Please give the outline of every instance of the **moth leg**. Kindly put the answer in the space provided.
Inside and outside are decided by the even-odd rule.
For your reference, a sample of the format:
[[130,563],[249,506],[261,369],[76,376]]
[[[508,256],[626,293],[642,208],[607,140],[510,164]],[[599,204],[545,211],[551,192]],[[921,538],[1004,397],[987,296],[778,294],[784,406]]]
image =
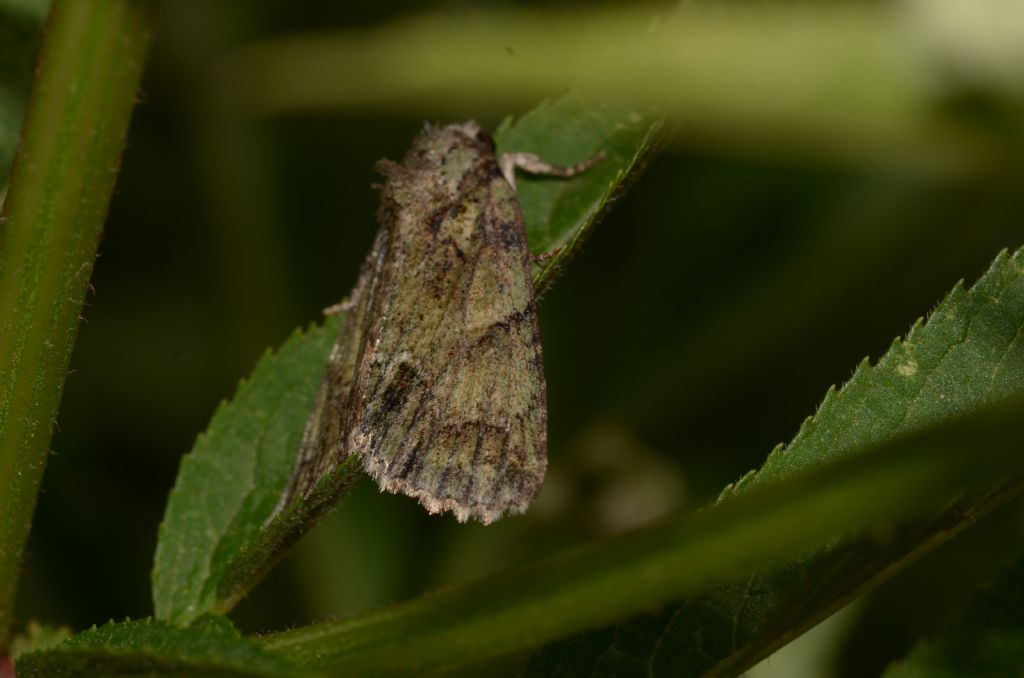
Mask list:
[[541,264],[559,256],[564,251],[564,246],[557,246],[549,250],[538,254],[531,254],[531,261],[536,264]]
[[532,174],[537,174],[569,178],[573,177],[586,171],[605,158],[607,153],[601,151],[592,157],[577,164],[569,166],[556,165],[545,162],[537,155],[533,153],[522,152],[505,154],[500,158],[499,163],[502,174],[511,187],[515,190],[515,169],[517,168]]
[[[331,316],[349,312],[357,308],[367,291],[370,280],[374,272],[372,269],[368,272],[365,270],[360,276],[356,286],[350,294],[340,302],[326,308],[322,311],[325,316]],[[371,252],[371,259],[375,253]]]
[[323,309],[322,313],[326,316],[331,316],[349,312],[357,307],[366,292],[368,281],[368,276],[364,273],[360,277],[355,288],[347,297],[340,302],[332,305]]
[[322,311],[323,315],[328,316],[336,315],[350,311],[357,305],[357,299],[354,294],[338,303],[325,308]]

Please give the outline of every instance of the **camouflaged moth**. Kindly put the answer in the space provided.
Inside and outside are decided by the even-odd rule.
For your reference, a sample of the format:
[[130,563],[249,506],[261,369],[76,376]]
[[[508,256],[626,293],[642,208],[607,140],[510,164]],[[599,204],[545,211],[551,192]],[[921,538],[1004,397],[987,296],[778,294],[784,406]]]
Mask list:
[[531,154],[513,154],[496,159],[493,141],[473,122],[438,127],[426,126],[401,164],[383,160],[376,167],[386,177],[379,213],[379,231],[352,295],[341,307],[348,314],[331,354],[315,409],[308,422],[292,477],[278,510],[300,495],[305,496],[348,455],[356,455],[382,489],[418,499],[431,512],[452,511],[461,522],[472,518],[488,523],[507,513],[524,513],[542,484],[547,463],[546,392],[529,253],[522,213],[514,185],[514,168],[568,177],[584,171],[603,155],[571,168],[550,166]]

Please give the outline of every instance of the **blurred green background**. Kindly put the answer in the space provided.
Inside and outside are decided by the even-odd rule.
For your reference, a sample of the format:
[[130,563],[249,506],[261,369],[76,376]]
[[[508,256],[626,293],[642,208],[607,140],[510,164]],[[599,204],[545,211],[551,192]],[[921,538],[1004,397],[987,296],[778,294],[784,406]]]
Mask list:
[[[528,515],[485,528],[427,515],[413,500],[380,493],[366,480],[231,615],[243,631],[272,630],[387,604],[445,584],[472,579],[574,544],[641,524],[672,510],[700,508],[794,433],[832,384],[842,383],[865,355],[875,359],[962,278],[973,281],[1001,248],[1022,244],[1020,173],[1014,169],[941,177],[895,169],[812,162],[801,154],[685,139],[666,148],[619,199],[539,306],[549,396],[550,466],[543,492]],[[214,66],[241,43],[300,31],[372,27],[423,7],[406,1],[368,3],[179,0],[168,2],[134,119],[75,353],[31,538],[18,603],[19,616],[84,628],[97,622],[150,615],[149,575],[159,522],[182,455],[261,354],[347,294],[376,229],[373,162],[382,157],[400,158],[429,113],[411,106],[241,120],[224,114],[210,78]],[[1020,509],[1012,505],[909,569],[848,613],[820,659],[839,676],[875,672],[941,620],[1011,548],[1006,531],[1021,532]],[[500,120],[487,108],[459,112],[493,130]],[[443,12],[500,3],[434,2]]]

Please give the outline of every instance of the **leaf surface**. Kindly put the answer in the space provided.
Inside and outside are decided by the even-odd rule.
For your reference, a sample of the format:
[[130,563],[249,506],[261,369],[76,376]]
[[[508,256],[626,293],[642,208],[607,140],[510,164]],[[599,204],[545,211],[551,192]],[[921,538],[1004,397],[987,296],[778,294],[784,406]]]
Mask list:
[[541,292],[551,283],[553,275],[586,236],[609,202],[630,177],[635,177],[644,157],[653,150],[661,125],[654,116],[620,106],[600,105],[573,95],[566,95],[554,101],[542,103],[518,119],[506,118],[495,134],[498,155],[508,152],[535,152],[546,162],[571,166],[604,153],[604,158],[588,170],[569,181],[553,177],[539,177],[521,173],[517,177],[517,188],[526,223],[531,251],[538,255],[550,253],[535,273],[535,284]]
[[218,407],[206,432],[198,438],[193,449],[182,461],[175,487],[171,492],[159,535],[152,578],[154,604],[157,618],[186,624],[208,611],[228,606],[228,601],[238,595],[238,589],[228,592],[223,588],[228,581],[235,582],[238,570],[249,571],[248,583],[256,579],[252,567],[265,568],[279,554],[270,552],[255,554],[250,552],[288,479],[306,419],[312,407],[326,359],[342,318],[332,318],[322,327],[295,334],[275,353],[264,354],[247,381],[241,384],[233,400]]
[[[815,471],[739,494],[705,511],[676,516],[640,530],[588,544],[491,577],[342,620],[304,627],[263,638],[266,645],[304,665],[342,675],[402,675],[468,664],[529,648],[622,617],[659,608],[666,602],[731,582],[770,563],[787,562],[793,553],[835,542],[835,534],[864,530],[876,535],[915,518],[933,516],[967,489],[986,486],[995,479],[1015,478],[1014,492],[1024,487],[1024,461],[1016,441],[1024,430],[1023,397],[876,446]],[[627,640],[656,646],[666,642],[652,624],[630,630]],[[644,675],[637,662],[621,662],[602,669]],[[560,675],[576,675],[579,665],[561,666]],[[599,634],[598,643],[616,638],[616,631]]]

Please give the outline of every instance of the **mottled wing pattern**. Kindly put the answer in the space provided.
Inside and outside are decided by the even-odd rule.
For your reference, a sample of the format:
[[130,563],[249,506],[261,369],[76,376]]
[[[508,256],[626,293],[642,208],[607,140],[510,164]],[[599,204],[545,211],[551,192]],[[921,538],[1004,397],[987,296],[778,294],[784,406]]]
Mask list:
[[432,512],[451,510],[461,521],[471,517],[487,523],[507,512],[524,512],[541,485],[546,467],[546,404],[542,360],[531,279],[530,260],[518,198],[499,172],[491,142],[473,123],[426,130],[402,164],[383,163],[381,169],[389,177],[382,196],[381,220],[390,230],[371,305],[365,346],[351,392],[354,398],[347,452],[361,456],[365,468],[385,490],[414,496]]

